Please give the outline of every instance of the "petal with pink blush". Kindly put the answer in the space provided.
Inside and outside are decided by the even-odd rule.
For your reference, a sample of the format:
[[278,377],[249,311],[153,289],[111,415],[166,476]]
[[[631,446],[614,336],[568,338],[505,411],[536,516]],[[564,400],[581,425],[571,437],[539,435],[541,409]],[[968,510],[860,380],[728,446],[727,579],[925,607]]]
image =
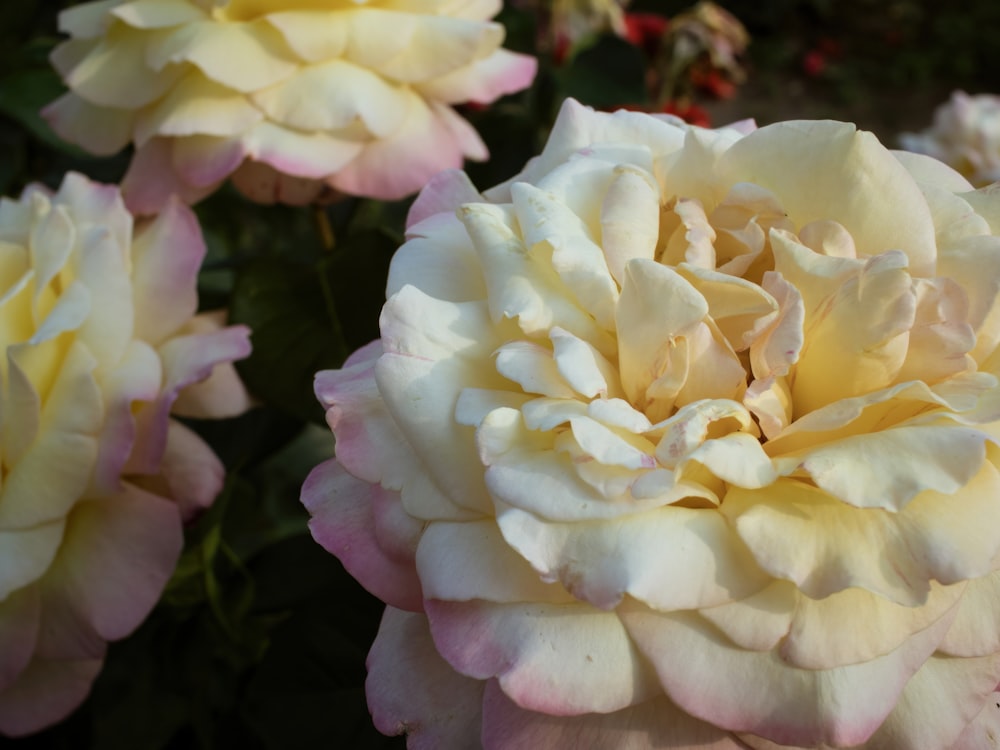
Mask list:
[[415,84],[414,88],[424,96],[448,104],[454,104],[469,101],[485,104],[490,103],[504,95],[520,91],[530,86],[536,75],[538,64],[537,59],[531,56],[500,49],[488,57],[476,61],[467,66],[423,82]]
[[199,187],[184,180],[174,167],[172,160],[173,139],[165,138],[155,138],[137,147],[122,182],[122,191],[129,210],[137,214],[153,214],[159,212],[167,202],[171,195],[176,195],[186,203],[194,203],[213,191],[214,186]]
[[295,176],[319,179],[344,168],[361,153],[365,146],[363,141],[322,132],[305,133],[268,121],[262,121],[242,138],[248,157],[265,163],[282,172]]
[[328,178],[329,184],[343,192],[366,195],[385,200],[399,199],[415,191],[436,173],[444,169],[460,167],[465,156],[482,161],[488,155],[484,144],[468,123],[447,107],[433,102],[428,104],[414,94],[410,94],[407,117],[396,132],[386,138],[368,143],[353,161]]
[[729,733],[693,718],[662,697],[654,699],[610,713],[594,713],[575,716],[560,716],[534,712],[520,707],[505,694],[494,679],[486,683],[482,709],[482,750],[518,750],[529,748],[611,748],[617,750],[661,750],[665,748],[692,750],[741,750],[746,747]]
[[155,346],[180,327],[195,314],[197,307],[196,280],[206,249],[197,220],[193,212],[177,199],[170,199],[155,219],[137,228],[132,247],[132,284],[135,296],[135,335]]
[[33,586],[29,586],[4,598],[0,603],[0,641],[3,645],[0,655],[0,694],[14,683],[30,662],[36,645],[40,621],[40,603],[37,589]]
[[104,640],[117,640],[131,633],[147,615],[159,598],[176,564],[183,542],[177,507],[171,501],[126,484],[120,494],[80,503],[70,516],[65,539],[55,563],[43,582],[43,608],[49,601],[62,600]]
[[465,172],[455,169],[445,169],[431,177],[412,204],[407,217],[406,224],[407,229],[436,214],[446,212],[452,214],[464,203],[484,201],[483,197],[475,187]]
[[864,747],[874,750],[926,750],[930,748],[948,748],[952,750],[988,750],[995,747],[997,734],[987,740],[990,723],[1000,728],[994,691],[1000,681],[1000,655],[993,654],[979,658],[949,658],[933,655],[908,683],[893,711]]
[[130,142],[135,115],[132,110],[95,106],[72,92],[68,92],[49,104],[41,112],[42,116],[59,136],[70,143],[74,143],[99,156],[109,156],[121,150]]
[[430,635],[426,618],[420,614],[404,612],[389,606],[385,612],[367,661],[368,673],[366,693],[375,726],[386,735],[407,734],[407,750],[439,750],[477,747],[479,742],[481,705],[484,683],[458,674],[438,655]]
[[196,188],[213,190],[242,164],[247,154],[247,150],[242,138],[205,135],[193,135],[173,140],[172,164],[177,173],[184,182]]
[[523,708],[561,716],[614,711],[648,700],[659,692],[658,684],[615,613],[598,611],[585,604],[523,602],[504,604],[481,601],[453,602],[427,599],[425,606],[437,650],[459,672],[478,679],[497,678],[504,693]]
[[210,447],[194,432],[176,420],[171,419],[168,424],[167,440],[161,463],[160,474],[167,490],[165,494],[177,503],[182,519],[186,522],[211,506],[223,488],[225,477],[225,468]]
[[[417,522],[402,523],[402,509],[389,500],[394,493],[352,477],[333,459],[320,465],[312,471],[303,486],[301,500],[312,517],[309,526],[315,540],[338,558],[347,570],[375,595],[397,608],[417,612],[423,609],[423,596],[414,561],[415,545],[407,552],[405,543],[394,555],[387,554],[377,535],[378,523],[375,505],[379,495],[388,495],[380,504],[387,520],[395,517],[403,525],[395,527],[393,536],[399,539],[398,531],[404,531],[404,540],[415,531],[408,526]],[[386,522],[382,527],[383,533],[389,533],[394,527]]]
[[98,455],[92,482],[94,489],[101,494],[114,494],[120,491],[121,473],[131,453],[136,437],[136,425],[135,414],[136,402],[150,402],[155,400],[159,393],[161,385],[161,363],[155,351],[145,342],[132,340],[126,350],[120,365],[104,378],[103,386],[106,402],[106,416],[98,447]]
[[715,628],[690,613],[659,613],[627,600],[618,610],[628,633],[643,654],[652,663],[668,696],[688,713],[721,728],[755,734],[781,744],[806,746],[823,743],[835,746],[853,746],[863,743],[876,731],[894,707],[907,682],[931,654],[951,623],[948,615],[886,655],[866,662],[829,670],[807,670],[790,666],[775,652],[750,652],[729,643]]
[[65,718],[83,702],[102,665],[102,658],[62,661],[36,659],[21,675],[15,684],[0,692],[0,733],[15,737],[28,735]]

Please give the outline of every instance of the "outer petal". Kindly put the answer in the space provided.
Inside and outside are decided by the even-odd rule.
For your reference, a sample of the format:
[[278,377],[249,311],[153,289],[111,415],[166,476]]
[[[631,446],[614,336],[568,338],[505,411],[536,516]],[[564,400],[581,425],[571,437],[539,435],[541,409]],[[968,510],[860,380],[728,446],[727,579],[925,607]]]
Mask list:
[[931,654],[951,622],[947,616],[885,657],[833,670],[803,670],[788,666],[773,652],[761,653],[745,651],[728,644],[712,626],[698,622],[693,615],[684,613],[660,614],[628,603],[619,612],[630,636],[653,665],[669,697],[686,711],[714,725],[735,731],[749,732],[782,744],[805,747],[822,743],[849,747],[866,742],[890,713],[909,679]]
[[[352,477],[333,459],[312,470],[303,487],[301,500],[311,514],[310,529],[317,542],[339,558],[349,572],[378,597],[398,608],[417,612],[423,610],[421,586],[413,560],[420,526],[403,513],[392,493]],[[379,541],[375,503],[378,503],[388,515],[382,525],[383,533],[390,534],[395,554],[390,554]],[[390,517],[397,519],[389,524]]]
[[0,732],[15,737],[31,734],[66,717],[83,701],[102,665],[101,658],[75,661],[58,661],[36,660],[21,676],[16,684],[0,692]]
[[483,705],[482,747],[486,750],[516,750],[522,748],[612,748],[618,750],[655,750],[661,748],[686,748],[702,750],[739,750],[746,747],[730,734],[694,718],[680,710],[663,696],[616,712],[565,717],[533,712],[521,708],[503,693],[494,679],[487,683]]
[[615,614],[599,612],[584,604],[545,604],[529,602],[506,604],[428,600],[425,605],[438,651],[459,672],[478,679],[497,677],[502,691],[523,708],[559,716],[614,711],[649,699],[659,692],[656,682]]
[[366,692],[375,725],[382,732],[389,735],[407,734],[408,750],[473,749],[479,746],[481,705],[484,683],[458,674],[436,652],[425,616],[402,612],[389,606],[386,610],[367,662],[369,673],[366,683]]

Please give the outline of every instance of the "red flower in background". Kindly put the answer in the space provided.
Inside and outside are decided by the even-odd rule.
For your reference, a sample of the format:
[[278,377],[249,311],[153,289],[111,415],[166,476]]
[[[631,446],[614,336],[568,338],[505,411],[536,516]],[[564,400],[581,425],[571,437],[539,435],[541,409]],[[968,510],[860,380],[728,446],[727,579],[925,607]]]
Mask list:
[[625,37],[627,41],[640,48],[651,58],[657,54],[662,44],[663,37],[669,27],[669,19],[656,13],[643,12],[625,13],[624,19],[625,27]]
[[678,117],[690,124],[703,127],[711,127],[711,119],[707,111],[694,103],[688,102],[668,101],[662,111],[666,114],[670,114]]

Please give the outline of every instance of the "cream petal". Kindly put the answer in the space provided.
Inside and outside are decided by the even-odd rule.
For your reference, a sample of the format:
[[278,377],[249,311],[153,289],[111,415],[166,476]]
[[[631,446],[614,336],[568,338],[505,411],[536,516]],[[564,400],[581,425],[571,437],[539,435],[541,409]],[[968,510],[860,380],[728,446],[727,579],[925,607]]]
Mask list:
[[173,85],[168,93],[153,105],[140,111],[137,115],[134,133],[136,145],[142,146],[155,136],[185,136],[196,135],[229,136],[247,133],[252,127],[263,119],[264,115],[241,94],[208,78],[196,71],[191,71]]
[[271,85],[286,78],[296,70],[297,65],[282,36],[262,19],[245,23],[235,22],[220,23],[208,19],[184,24],[172,31],[159,32],[155,40],[142,39],[146,63],[154,70],[169,70],[171,64],[189,63],[197,67],[206,78],[216,84],[218,91],[249,93]]
[[178,25],[207,18],[205,12],[196,5],[189,2],[176,2],[172,0],[132,0],[128,2],[115,2],[110,14],[136,29],[156,29]]
[[686,280],[673,270],[647,259],[638,258],[628,261],[625,270],[625,280],[618,306],[617,319],[619,366],[623,387],[630,401],[642,409],[648,400],[647,390],[654,382],[670,371],[672,365],[670,352],[676,345],[676,341],[690,335],[709,312],[707,302]]
[[956,742],[952,747],[952,750],[991,750],[991,744],[995,745],[996,739],[1000,734],[1000,712],[997,705],[1000,701],[1000,694],[994,693],[985,702],[981,711],[967,726]]
[[[479,260],[472,247],[464,227],[452,211],[431,214],[408,229],[408,239],[394,254],[390,265],[386,294],[390,297],[407,284],[413,285],[432,297],[453,302],[462,302],[485,299],[487,295]],[[412,217],[422,198],[429,192],[425,189],[417,199],[411,212]]]
[[617,369],[591,344],[556,326],[550,330],[549,336],[553,346],[553,356],[558,370],[565,382],[580,394],[589,398],[597,396],[615,398],[623,394],[618,377]]
[[533,260],[532,255],[512,228],[516,221],[512,215],[502,207],[488,204],[471,204],[462,207],[459,213],[479,256],[489,294],[488,298],[491,318],[497,323],[504,318],[515,318],[526,334],[546,334],[555,325],[594,345],[603,354],[611,353],[614,345],[611,337],[597,326],[593,318],[571,301],[562,282],[554,272],[543,270],[545,266]]
[[865,742],[878,728],[894,706],[909,679],[933,652],[934,647],[950,623],[947,617],[908,640],[901,647],[884,656],[855,665],[829,670],[804,670],[787,664],[774,652],[751,652],[733,646],[709,624],[699,620],[694,613],[657,613],[629,600],[619,608],[619,617],[645,657],[651,661],[668,696],[685,711],[721,728],[755,734],[781,744],[813,747],[825,743],[838,747],[854,746]]
[[339,59],[333,59],[300,68],[277,84],[254,92],[249,98],[268,118],[294,130],[308,132],[347,129],[359,120],[370,133],[379,138],[388,137],[399,129],[407,116],[408,104],[400,89],[369,70]]
[[120,0],[100,0],[68,8],[60,12],[58,18],[58,30],[73,37],[86,39],[98,37],[106,32],[111,22],[110,16]]
[[955,282],[961,287],[968,299],[968,322],[976,332],[976,344],[971,353],[978,362],[982,362],[995,351],[1000,341],[1000,306],[996,303],[1000,295],[1000,238],[993,236],[967,237],[943,249],[938,259],[939,273]]
[[[476,434],[481,460],[487,465],[486,482],[495,503],[499,501],[554,521],[576,521],[610,519],[641,512],[690,497],[702,498],[706,493],[703,487],[670,483],[662,492],[637,498],[618,494],[609,495],[582,480],[578,474],[580,466],[568,452],[554,450],[552,435],[526,429],[517,410],[499,408],[487,415]],[[567,410],[557,414],[555,421],[563,421],[571,415]],[[638,481],[639,474],[632,472],[633,481]]]
[[422,459],[425,469],[454,503],[472,510],[488,511],[490,504],[483,482],[483,470],[477,456],[471,428],[456,424],[454,414],[459,395],[465,387],[504,389],[503,381],[489,366],[489,353],[498,346],[483,305],[476,303],[451,303],[435,300],[412,287],[405,287],[385,304],[381,318],[382,340],[385,353],[375,366],[375,378],[388,410],[415,453]]
[[293,10],[268,13],[263,19],[280,32],[289,48],[299,57],[307,62],[314,63],[341,57],[346,49],[349,31],[349,25],[344,22],[341,14],[331,12],[325,9],[312,11],[308,10]]
[[686,132],[674,124],[639,113],[622,110],[612,113],[598,112],[572,99],[565,99],[562,105],[545,146],[539,156],[531,160],[521,172],[509,181],[496,186],[483,194],[491,201],[509,200],[509,186],[516,181],[533,183],[567,160],[571,155],[596,143],[627,143],[648,144],[647,148],[655,155],[671,153],[681,148]]
[[660,748],[697,748],[701,750],[739,750],[745,747],[729,734],[694,718],[680,710],[662,696],[612,713],[594,713],[577,716],[564,716],[533,712],[522,708],[504,694],[495,681],[488,681],[483,701],[482,746],[485,750],[517,750],[521,748],[615,748],[619,750],[654,750]]
[[71,91],[63,95],[46,106],[40,113],[54,131],[63,139],[77,145],[98,156],[109,156],[123,149],[130,142],[135,115],[133,110],[99,106],[95,106]]
[[[445,15],[421,15],[387,11],[376,8],[357,9],[345,18],[351,27],[347,35],[347,48],[345,58],[389,78],[405,82],[418,82],[449,73],[491,53],[503,42],[504,28],[497,23],[483,23]],[[388,23],[394,30],[393,34],[383,33]]]
[[[718,174],[723,182],[750,181],[780,195],[790,220],[800,226],[819,219],[831,219],[839,222],[849,231],[863,254],[873,256],[899,247],[907,254],[911,270],[918,275],[933,274],[936,253],[934,228],[929,210],[916,182],[890,152],[870,133],[856,130],[853,125],[828,121],[791,121],[760,128],[734,143],[718,161]],[[812,185],[812,190],[802,191],[801,185]],[[823,149],[816,149],[816,142],[823,142]]]
[[589,417],[579,416],[570,419],[571,434],[584,454],[603,465],[619,466],[629,469],[651,469],[657,466],[652,443],[633,436],[629,439]]
[[530,255],[540,254],[539,245],[547,246],[551,253],[551,266],[576,299],[577,303],[598,321],[604,329],[611,330],[614,326],[618,292],[616,283],[610,275],[602,249],[596,243],[579,217],[548,193],[527,183],[517,183],[511,189],[514,210],[526,246]]
[[925,605],[917,607],[901,605],[858,588],[849,588],[821,599],[814,599],[798,594],[789,632],[777,651],[791,665],[812,669],[828,669],[853,664],[859,664],[887,654],[947,614],[962,597],[965,588],[962,584],[948,587],[932,586]]
[[965,657],[977,657],[1000,653],[1000,572],[994,571],[982,577],[970,580],[967,584],[955,619],[950,630],[939,646],[939,651],[950,656]]
[[866,750],[923,750],[929,748],[947,748],[951,750],[986,750],[995,745],[996,735],[990,735],[990,723],[995,724],[997,711],[994,691],[1000,676],[1000,656],[992,655],[976,659],[943,658],[934,654],[908,682],[894,709],[865,746]]
[[[119,30],[110,32],[99,40],[89,53],[82,60],[63,76],[67,86],[75,93],[92,104],[115,108],[136,109],[154,103],[175,86],[183,71],[178,65],[152,69],[141,63],[151,40],[144,35]],[[151,32],[156,37],[163,32]]]
[[[996,469],[987,464],[967,487],[954,495],[927,491],[917,496],[903,512],[852,508],[814,487],[794,480],[781,479],[763,490],[730,489],[721,508],[760,565],[774,576],[793,581],[807,595],[817,599],[851,587],[860,587],[908,607],[925,603],[932,579],[948,585],[987,574],[1000,544],[1000,534],[980,522],[998,501],[992,494],[999,480]],[[973,503],[981,513],[969,512]]]
[[605,255],[608,269],[619,286],[624,285],[626,263],[633,258],[653,259],[659,238],[659,225],[660,203],[659,189],[649,173],[628,165],[622,165],[615,168],[615,175],[602,202],[600,214],[601,220],[601,247]]
[[925,424],[916,421],[895,428],[847,437],[817,448],[797,457],[785,459],[789,466],[795,463],[822,489],[856,507],[900,510],[923,490],[952,493],[964,486],[979,470],[984,460],[986,435],[981,430],[949,424],[945,422]]
[[972,190],[973,186],[958,172],[940,160],[923,154],[911,151],[893,150],[892,154],[922,186],[927,185],[932,185],[953,193],[959,193]]
[[777,321],[779,304],[766,289],[740,278],[709,269],[683,263],[676,270],[695,287],[708,303],[710,316],[735,351],[745,350],[760,336],[761,332]]
[[8,599],[13,596],[18,596],[17,592],[34,583],[42,577],[53,561],[63,538],[65,526],[65,520],[61,518],[54,521],[35,525],[27,528],[0,529],[0,546],[2,562],[0,566],[0,606],[6,607]]
[[606,519],[600,524],[553,522],[513,507],[499,509],[497,521],[507,543],[527,559],[544,580],[557,580],[574,596],[606,611],[617,607],[626,595],[663,611],[713,606],[754,593],[765,586],[770,579],[757,565],[721,515],[713,511],[672,506],[658,508],[615,519]]
[[440,654],[460,673],[478,679],[497,678],[503,692],[524,708],[557,715],[571,715],[618,710],[653,697],[658,691],[655,681],[614,613],[599,612],[584,604],[555,604],[532,602],[501,604],[480,601],[452,602],[427,600],[426,608],[435,644]]
[[518,384],[524,392],[556,398],[573,399],[577,394],[562,378],[552,351],[548,348],[528,341],[514,341],[503,345],[496,351],[496,370],[504,377]]
[[530,86],[536,74],[538,65],[535,57],[502,49],[498,49],[489,56],[475,61],[465,67],[425,80],[414,82],[413,86],[423,97],[454,105],[462,102],[491,103],[502,96],[520,91]]
[[439,522],[429,525],[421,537],[416,553],[416,563],[425,598],[451,601],[467,601],[478,599],[501,603],[533,602],[571,603],[575,600],[558,584],[544,581],[503,539],[495,520],[460,523]]
[[[880,389],[895,381],[904,362],[908,344],[907,334],[914,325],[917,303],[905,256],[898,250],[870,258],[857,276],[847,279],[827,296],[819,314],[806,320],[804,327],[805,342],[796,365],[792,392],[795,414],[804,414],[841,399]],[[809,300],[804,298],[808,310]]]
[[932,383],[966,371],[975,371],[975,360],[968,354],[976,346],[977,340],[972,326],[968,324],[968,297],[960,285],[947,278],[915,279],[916,308],[914,325],[910,332],[906,356],[896,379],[902,382],[917,380]]

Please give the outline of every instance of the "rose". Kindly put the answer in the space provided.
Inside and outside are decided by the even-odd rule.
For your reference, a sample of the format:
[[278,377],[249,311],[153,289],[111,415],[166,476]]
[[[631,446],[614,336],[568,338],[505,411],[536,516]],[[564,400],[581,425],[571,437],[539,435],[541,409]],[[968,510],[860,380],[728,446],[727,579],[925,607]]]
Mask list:
[[60,14],[60,29],[73,37],[55,48],[51,60],[71,90],[44,109],[44,114],[59,135],[97,154],[113,154],[132,141],[137,149],[122,185],[131,211],[157,212],[172,192],[191,203],[211,193],[228,177],[252,199],[264,202],[307,203],[332,191],[393,200],[417,191],[437,170],[460,166],[464,157],[485,160],[488,151],[474,129],[450,107],[465,101],[485,103],[530,85],[537,65],[533,58],[499,49],[505,35],[502,26],[487,21],[500,10],[496,0],[476,0],[455,4],[403,0],[385,7],[364,3],[235,0],[212,2],[204,0],[106,0],[73,7]]
[[1000,96],[986,94],[971,96],[962,91],[954,91],[949,101],[939,106],[935,112],[933,126],[920,133],[905,133],[900,136],[900,143],[905,150],[928,155],[941,160],[961,173],[976,186],[984,186],[1000,179]]
[[135,228],[117,189],[70,173],[56,193],[31,185],[18,200],[0,200],[0,372],[3,384],[0,406],[0,735],[24,735],[60,720],[82,702],[102,664],[106,643],[131,633],[155,604],[181,553],[181,520],[210,505],[223,484],[223,466],[199,436],[169,416],[229,416],[245,410],[248,398],[230,363],[249,354],[248,332],[243,326],[222,327],[216,314],[197,314],[196,276],[206,248],[191,210],[171,199],[160,216]]
[[392,261],[380,338],[315,381],[336,439],[337,458],[314,469],[302,490],[315,536],[365,587],[389,604],[369,657],[368,698],[377,728],[388,734],[410,732],[410,747],[748,747],[973,748],[997,728],[1000,672],[1000,387],[1000,236],[1000,199],[925,156],[888,152],[871,134],[831,121],[781,123],[749,132],[687,128],[668,118],[629,112],[602,114],[567,101],[543,152],[510,182],[479,195],[460,172],[446,173],[428,185],[413,206],[407,241]]

